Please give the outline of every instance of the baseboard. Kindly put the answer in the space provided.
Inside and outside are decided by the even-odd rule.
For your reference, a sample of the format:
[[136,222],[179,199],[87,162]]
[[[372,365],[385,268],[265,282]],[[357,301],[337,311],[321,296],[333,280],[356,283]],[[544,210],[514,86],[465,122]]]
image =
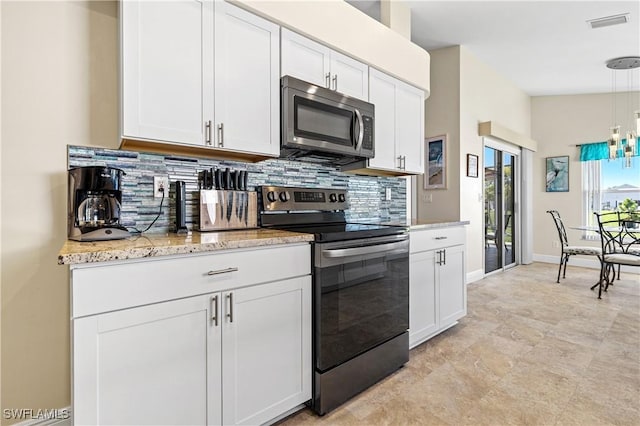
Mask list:
[[71,409],[69,406],[64,408],[56,409],[3,409],[3,418],[18,420],[23,418],[27,418],[29,419],[15,424],[15,426],[72,426]]
[[467,285],[474,282],[478,281],[484,278],[484,271],[483,269],[479,269],[474,271],[466,273],[466,283]]
[[[600,269],[600,262],[595,257],[589,258],[580,257],[574,256],[569,257],[568,266],[576,266],[589,268],[594,269]],[[538,254],[534,254],[532,259],[536,262],[550,263],[558,265],[560,261],[560,256],[544,255]],[[623,273],[640,274],[640,268],[635,267],[631,266],[622,266],[621,271]]]

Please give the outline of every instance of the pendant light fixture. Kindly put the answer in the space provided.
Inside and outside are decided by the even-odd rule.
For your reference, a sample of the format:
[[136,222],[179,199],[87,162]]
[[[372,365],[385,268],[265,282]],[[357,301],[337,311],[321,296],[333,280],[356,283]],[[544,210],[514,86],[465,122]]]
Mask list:
[[[637,138],[640,133],[640,110],[633,113],[634,120],[631,121],[632,114],[629,111],[632,110],[631,99],[631,91],[633,87],[633,69],[640,68],[640,57],[636,56],[631,56],[612,59],[606,62],[606,67],[612,70],[612,121],[613,125],[610,129],[610,136],[608,141],[609,155],[609,159],[616,159],[621,150],[625,160],[624,167],[631,167],[631,157],[637,154]],[[621,126],[616,123],[617,119],[616,110],[616,71],[627,70],[627,113],[629,124],[624,134],[625,138],[624,148],[621,133]]]

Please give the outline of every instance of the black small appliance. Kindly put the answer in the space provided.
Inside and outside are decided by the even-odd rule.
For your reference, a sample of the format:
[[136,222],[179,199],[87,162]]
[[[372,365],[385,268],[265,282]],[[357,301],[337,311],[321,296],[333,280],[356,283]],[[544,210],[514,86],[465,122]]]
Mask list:
[[129,232],[120,224],[122,195],[121,184],[121,178],[125,174],[123,170],[115,168],[100,166],[88,166],[69,169],[68,177],[68,238],[77,241],[92,241],[122,239],[130,236]]

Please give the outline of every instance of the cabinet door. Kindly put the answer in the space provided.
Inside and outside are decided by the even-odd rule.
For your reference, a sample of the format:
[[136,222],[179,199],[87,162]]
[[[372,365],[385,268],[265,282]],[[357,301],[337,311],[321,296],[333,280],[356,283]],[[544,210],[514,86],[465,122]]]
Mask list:
[[216,147],[233,150],[275,156],[279,155],[280,118],[279,107],[280,103],[279,46],[279,26],[250,13],[224,2],[216,2],[215,25],[215,124],[214,130]]
[[122,103],[122,137],[149,139],[199,145],[204,144],[204,121],[212,119],[212,84],[210,80],[213,72],[213,4],[205,1],[184,0],[164,2],[121,1]]
[[334,51],[331,51],[331,81],[330,86],[333,90],[364,100],[368,100],[368,66],[354,59]]
[[214,327],[211,320],[211,296],[195,297],[108,313],[73,320],[73,411],[75,424],[200,424],[221,423],[220,362],[220,327]]
[[439,310],[440,328],[444,328],[461,318],[466,314],[466,296],[465,273],[464,246],[452,246],[444,249],[444,263],[438,267],[439,295]]
[[224,424],[261,424],[306,401],[311,398],[311,277],[307,276],[232,291],[225,293],[225,316],[223,328],[223,408]]
[[409,344],[411,348],[422,342],[437,330],[437,324],[436,307],[437,297],[436,290],[435,251],[432,250],[410,255],[410,317]]
[[396,144],[397,150],[396,155],[400,155],[404,158],[403,162],[404,170],[408,172],[419,173],[424,173],[423,161],[424,153],[424,92],[419,89],[402,82],[398,81],[396,87]]
[[395,147],[396,124],[395,121],[396,99],[396,80],[389,76],[371,68],[369,76],[370,96],[368,101],[375,105],[375,157],[369,160],[369,164],[371,168],[389,169],[396,170],[399,163],[396,158]]
[[330,80],[330,54],[331,50],[327,47],[291,31],[283,28],[282,33],[281,72],[282,76],[289,75],[322,87],[329,88]]

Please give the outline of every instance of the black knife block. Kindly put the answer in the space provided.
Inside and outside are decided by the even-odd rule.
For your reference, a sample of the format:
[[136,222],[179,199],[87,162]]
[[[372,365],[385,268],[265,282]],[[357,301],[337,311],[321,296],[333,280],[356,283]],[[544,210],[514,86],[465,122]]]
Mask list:
[[186,226],[186,200],[185,181],[176,181],[176,215],[175,219],[176,233],[180,235],[188,234],[188,230]]

